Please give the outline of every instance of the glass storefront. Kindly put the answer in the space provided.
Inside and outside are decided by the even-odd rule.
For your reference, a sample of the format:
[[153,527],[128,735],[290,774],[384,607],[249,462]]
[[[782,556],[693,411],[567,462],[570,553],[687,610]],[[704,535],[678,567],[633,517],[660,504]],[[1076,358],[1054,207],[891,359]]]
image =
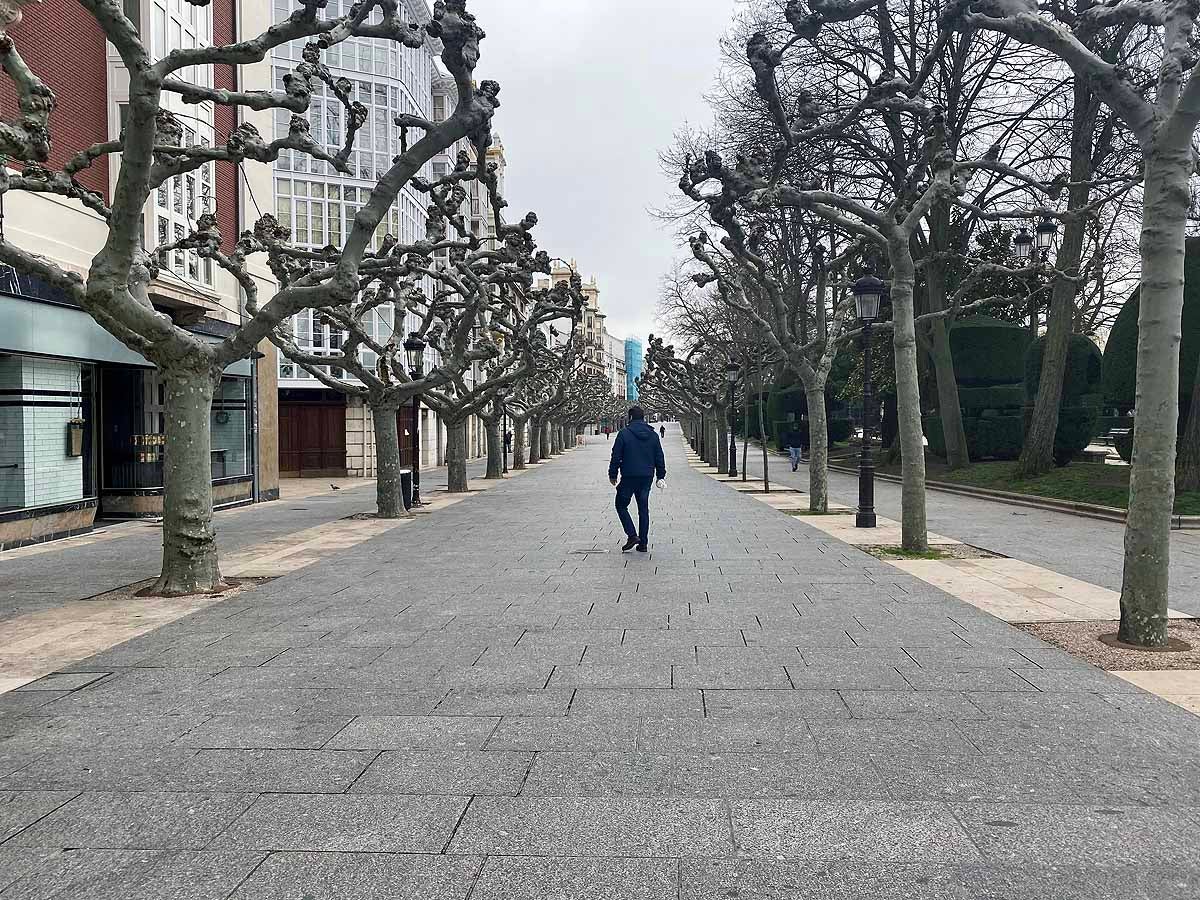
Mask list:
[[75,503],[95,497],[93,440],[94,416],[93,389],[94,367],[75,361],[0,353],[0,512]]
[[[114,367],[101,372],[101,403],[104,410],[104,490],[109,491],[154,490],[163,487],[163,461],[165,446],[165,386],[157,371]],[[250,475],[252,427],[250,412],[250,378],[225,375],[215,393],[210,416],[212,446],[211,470],[213,481]]]

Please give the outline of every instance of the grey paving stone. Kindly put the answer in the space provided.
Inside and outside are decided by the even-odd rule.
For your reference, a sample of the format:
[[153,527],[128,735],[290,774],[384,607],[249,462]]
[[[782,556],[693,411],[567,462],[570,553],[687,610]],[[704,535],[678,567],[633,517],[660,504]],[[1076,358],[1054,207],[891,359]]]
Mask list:
[[681,900],[726,900],[734,896],[746,900],[793,900],[798,897],[814,900],[1044,900],[1049,897],[1064,900],[1183,900],[1194,896],[1200,881],[1198,871],[1162,867],[1094,869],[1068,865],[1004,867],[849,862],[835,863],[789,860],[684,860],[681,865]]
[[638,724],[636,737],[638,750],[659,751],[724,751],[728,752],[815,751],[816,743],[808,724],[804,720],[784,718],[747,719],[729,718],[645,718]]
[[[989,696],[950,691],[882,691],[842,690],[840,694],[853,717],[867,719],[950,719],[956,720],[990,718],[988,713],[972,702],[974,696]],[[1011,693],[993,696],[1011,696]]]
[[907,756],[947,754],[980,755],[979,749],[966,737],[957,721],[949,720],[872,719],[829,719],[811,722],[809,728],[817,752],[822,755],[833,756],[864,753],[885,756],[892,754]]
[[176,746],[210,749],[320,749],[352,720],[349,716],[315,719],[270,716],[250,717],[243,715],[213,717],[183,734],[172,743]]
[[578,855],[589,857],[692,857],[725,856],[732,852],[728,812],[721,801],[629,798],[477,798],[472,801],[449,847],[451,853],[529,856]]
[[533,758],[533,753],[512,751],[467,751],[428,750],[424,751],[385,751],[376,758],[350,789],[354,794],[514,795],[518,793]]
[[1192,865],[1195,861],[1195,848],[1200,840],[1200,824],[1184,810],[1123,806],[1115,802],[1111,805],[1098,806],[1034,804],[953,804],[952,808],[986,858],[998,862],[1030,862],[1051,865],[1066,858],[1076,865],[1100,866],[1131,865]]
[[[920,668],[927,669],[949,669],[957,671],[980,668],[1014,668],[1028,667],[1021,652],[1007,647],[966,647],[949,649],[914,648],[908,653]],[[899,663],[902,668],[912,668],[912,663]]]
[[263,859],[262,853],[194,851],[73,850],[56,853],[40,861],[35,871],[21,876],[5,890],[6,896],[18,900],[168,900],[209,900],[226,897]]
[[14,837],[9,843],[16,846],[80,849],[201,850],[255,802],[255,795],[158,792],[84,792]]
[[49,860],[57,856],[57,851],[39,850],[34,850],[23,848],[0,847],[0,891],[27,875],[35,872]]
[[811,800],[751,800],[731,802],[734,839],[741,854],[750,857],[824,859],[856,859],[872,861],[960,862],[979,859],[973,843],[950,810],[944,804],[915,802],[901,803],[877,800],[843,800],[833,803]]
[[547,688],[540,690],[519,690],[451,689],[432,711],[435,715],[460,716],[510,716],[523,715],[534,716],[565,715],[574,695],[574,689]]
[[570,715],[589,717],[609,716],[615,718],[636,719],[645,716],[705,716],[704,700],[701,691],[692,689],[646,689],[624,690],[597,688],[578,688],[570,708]]
[[232,895],[232,900],[367,900],[466,900],[483,860],[474,857],[383,853],[335,853],[283,852],[271,854]]
[[75,795],[71,791],[22,790],[20,791],[0,791],[0,841],[6,840],[64,805]]
[[792,685],[782,664],[774,663],[760,663],[750,662],[743,664],[736,663],[709,665],[678,665],[672,667],[672,685],[679,688],[727,689],[790,689]]
[[472,892],[472,900],[548,900],[554,898],[577,900],[678,900],[677,864],[674,860],[609,858],[603,860],[574,857],[515,857],[493,856],[487,859]]
[[1101,670],[1093,668],[1089,670],[1077,669],[1039,669],[1017,668],[1016,673],[1042,691],[1052,692],[1125,693],[1135,694],[1141,693],[1142,689],[1131,683]]
[[901,690],[910,685],[895,667],[869,664],[857,665],[803,665],[787,665],[788,680],[798,689],[846,689]]
[[183,789],[240,792],[336,793],[343,791],[358,777],[375,755],[373,751],[271,750],[198,750],[174,779]]
[[109,676],[109,672],[101,671],[99,672],[60,672],[46,675],[34,681],[16,688],[16,692],[69,691],[73,691],[89,685]]
[[439,853],[444,850],[468,801],[467,797],[432,797],[341,795],[264,795],[213,843],[213,848],[272,851],[285,850],[339,852]]
[[1042,760],[1026,757],[1002,757],[944,751],[936,754],[874,753],[872,759],[891,796],[899,800],[922,800],[1057,803],[1073,802],[1079,797],[1058,774],[1055,768],[1046,765]]
[[665,665],[696,663],[697,649],[691,646],[649,650],[602,646],[588,646],[581,661],[589,665],[620,667],[627,666],[642,668]]
[[126,749],[103,749],[99,750],[67,749],[43,754],[29,764],[0,780],[0,788],[14,788],[21,791],[40,790],[60,790],[77,791],[91,789],[134,790],[181,789],[179,774],[189,766],[196,751],[153,746],[132,754]]
[[480,749],[499,723],[499,717],[407,716],[363,716],[354,720],[339,731],[325,745],[327,749],[431,750],[436,749],[457,750]]
[[636,719],[614,719],[606,717],[588,718],[576,714],[564,717],[505,717],[487,740],[485,747],[488,751],[498,750],[554,751],[589,750],[634,750],[638,736],[638,723]]
[[1036,691],[1038,688],[1012,670],[992,667],[958,669],[950,667],[927,669],[906,668],[901,670],[905,680],[917,691],[971,691],[975,692],[996,691],[1004,692],[1025,691]]
[[542,752],[537,754],[521,792],[523,796],[568,797],[612,797],[616,796],[663,797],[676,795],[676,759],[670,754],[639,752]]
[[672,666],[661,662],[635,666],[619,664],[615,665],[585,663],[574,666],[556,666],[547,685],[556,688],[599,687],[608,688],[672,688]]
[[704,703],[707,716],[714,719],[727,718],[751,718],[755,719],[790,718],[802,719],[849,716],[851,712],[837,691],[805,689],[801,690],[705,690]]
[[913,665],[913,658],[900,647],[868,648],[856,648],[851,649],[841,648],[805,648],[799,651],[805,665],[818,668],[825,666],[836,667],[859,666],[892,666]]

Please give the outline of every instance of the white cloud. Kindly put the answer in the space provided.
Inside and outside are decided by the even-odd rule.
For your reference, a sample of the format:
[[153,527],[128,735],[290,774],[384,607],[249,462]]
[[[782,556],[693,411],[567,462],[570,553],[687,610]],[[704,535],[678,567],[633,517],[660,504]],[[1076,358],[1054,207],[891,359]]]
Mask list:
[[646,208],[661,205],[675,188],[660,172],[657,154],[671,143],[674,132],[685,123],[707,124],[710,117],[701,95],[711,87],[719,64],[718,40],[732,20],[734,0],[641,0],[520,0],[471,0],[468,6],[487,34],[477,76],[500,81],[502,106],[494,123],[508,154],[507,196],[513,216],[533,208],[540,216],[538,243],[553,255],[576,256],[584,273],[597,276],[610,331],[619,337],[644,336],[652,330],[659,279],[668,269],[676,249],[673,234],[648,214]]

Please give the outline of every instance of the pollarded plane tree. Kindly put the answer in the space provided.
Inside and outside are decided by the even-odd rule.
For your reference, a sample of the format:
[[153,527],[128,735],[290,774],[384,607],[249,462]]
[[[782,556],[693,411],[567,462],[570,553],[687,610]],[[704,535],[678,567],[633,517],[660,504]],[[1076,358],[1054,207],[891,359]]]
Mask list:
[[[817,216],[835,230],[882,253],[888,264],[899,417],[903,483],[902,542],[905,549],[919,551],[927,548],[924,441],[919,388],[914,294],[918,272],[912,245],[938,202],[959,203],[972,175],[982,171],[1001,173],[1026,188],[1039,189],[1042,183],[998,161],[991,152],[966,162],[956,160],[947,140],[943,111],[926,101],[921,91],[946,49],[950,30],[944,28],[907,75],[888,62],[888,49],[903,29],[892,26],[897,13],[877,3],[818,4],[809,13],[793,1],[785,11],[794,35],[778,50],[764,32],[755,32],[746,44],[756,92],[770,110],[778,138],[768,157],[740,157],[735,166],[726,166],[711,154],[693,163],[684,185],[704,197],[708,180],[719,180],[723,204],[758,209],[798,209]],[[832,88],[813,83],[784,103],[777,71],[786,53],[801,45],[810,47],[826,68],[814,65],[811,74]],[[844,154],[852,177],[835,179],[833,189],[824,170],[801,182],[789,175],[803,158],[841,162]],[[856,53],[824,54],[821,31],[830,25],[855,32]],[[1019,213],[1057,215],[1053,209],[1041,207]],[[848,79],[837,66],[861,67]],[[976,266],[970,277],[978,279],[987,267]]]
[[[498,84],[474,79],[483,33],[462,0],[438,0],[431,23],[423,26],[404,21],[397,0],[362,0],[339,17],[323,17],[324,0],[298,0],[296,12],[256,37],[223,45],[174,50],[156,59],[118,0],[81,0],[119,56],[129,83],[128,113],[119,139],[81,148],[60,171],[48,168],[54,94],[22,58],[13,34],[0,35],[0,63],[16,90],[20,114],[0,124],[0,153],[22,169],[0,175],[0,192],[25,191],[54,194],[80,202],[105,222],[105,238],[84,277],[68,271],[31,249],[0,242],[0,260],[61,289],[121,342],[157,366],[166,387],[163,549],[162,572],[151,590],[158,595],[180,595],[223,589],[212,521],[209,414],[215,389],[227,365],[250,356],[272,331],[304,308],[325,308],[351,303],[359,288],[360,271],[376,231],[400,191],[432,157],[459,140],[488,130],[497,103]],[[357,214],[336,259],[264,299],[247,269],[247,256],[267,250],[262,238],[278,239],[274,224],[267,218],[229,254],[222,252],[208,221],[192,236],[197,252],[232,272],[244,289],[244,320],[216,346],[180,326],[152,305],[149,289],[158,272],[159,247],[149,246],[142,215],[153,192],[172,178],[217,161],[270,164],[285,149],[307,154],[345,172],[365,112],[349,101],[349,90],[335,80],[329,86],[348,108],[344,149],[330,154],[310,136],[305,116],[317,81],[331,81],[319,58],[324,51],[352,37],[371,38],[417,48],[430,38],[442,41],[442,62],[457,84],[458,102],[452,116],[437,124],[402,115],[399,126],[422,132],[422,136],[392,161]],[[242,110],[288,110],[294,114],[288,135],[268,142],[247,122],[215,146],[185,144],[183,127],[168,106],[180,100],[186,104],[212,103]],[[278,45],[308,40],[301,64],[287,77],[283,91],[217,90],[185,79],[187,75],[219,65],[238,66],[262,62]],[[120,164],[111,200],[83,188],[76,176],[88,166],[119,153]]]
[[[783,363],[780,352],[769,340],[769,327],[763,317],[764,299],[752,284],[745,299],[755,307],[727,301],[719,289],[707,289],[711,282],[738,278],[737,268],[732,259],[715,259],[710,255],[711,268],[706,268],[704,276],[688,275],[688,267],[678,266],[664,281],[659,303],[659,317],[674,340],[685,345],[721,346],[723,355],[740,366],[737,385],[742,397],[736,409],[740,410],[743,426],[743,460],[748,450],[753,405],[757,429],[761,437],[766,435],[761,398],[767,381],[766,373],[779,371]],[[808,298],[799,283],[790,279],[799,267],[784,262],[781,291],[791,298]],[[805,319],[810,312],[805,299],[789,305],[789,318],[795,324]],[[762,442],[764,490],[769,490],[767,446]],[[778,249],[780,232],[765,236],[765,229],[757,233]],[[742,466],[743,481],[748,479],[747,466]],[[750,403],[752,395],[760,397],[760,402]]]
[[702,419],[704,411],[695,398],[678,389],[673,380],[660,373],[654,358],[647,353],[642,373],[637,380],[639,403],[648,413],[654,413],[674,419],[679,422],[686,438],[697,453],[701,453],[703,428]]
[[723,355],[720,343],[712,347],[700,341],[684,356],[677,355],[674,347],[665,343],[664,339],[649,335],[645,369],[661,388],[681,404],[685,404],[698,412],[700,432],[699,436],[703,459],[722,473],[728,473],[728,441],[727,424],[728,406],[724,367],[735,357]]
[[[1189,183],[1197,168],[1195,136],[1200,120],[1200,62],[1195,49],[1195,27],[1200,8],[1193,0],[1116,0],[1110,3],[1083,4],[1071,10],[1016,0],[961,0],[948,7],[944,20],[953,27],[990,30],[1055,54],[1094,90],[1137,141],[1143,174],[1140,243],[1141,271],[1135,428],[1121,598],[1120,639],[1134,644],[1153,647],[1166,645],[1169,590],[1170,527],[1174,501],[1179,406],[1178,399],[1185,237],[1190,198]],[[1112,36],[1131,26],[1149,31],[1155,41],[1150,63],[1131,70],[1099,53],[1091,35]]]
[[[531,233],[538,220],[532,212],[515,225],[504,224],[499,217],[505,203],[495,191],[495,175],[486,181],[492,196],[499,245],[475,250],[451,249],[449,264],[423,270],[436,283],[429,311],[433,323],[426,333],[429,345],[439,354],[442,385],[422,395],[424,402],[438,413],[447,429],[448,489],[452,492],[467,492],[467,423],[536,369],[533,335],[546,325],[563,319],[576,320],[581,314],[585,298],[565,280],[547,288],[533,288],[533,273],[550,273],[550,261],[546,252],[537,250]],[[480,362],[480,352],[488,357]]]
[[[534,356],[532,372],[518,383],[507,396],[505,401],[512,424],[513,437],[513,468],[518,470],[540,461],[542,448],[541,442],[542,424],[547,413],[561,405],[567,396],[576,374],[580,357],[580,343],[574,340],[578,320],[572,320],[573,330],[563,342],[555,341],[559,334],[554,324],[534,336]],[[579,292],[582,286],[577,276],[571,276],[576,281],[572,289]]]
[[[291,328],[277,328],[271,337],[283,354],[326,386],[341,393],[362,398],[372,413],[377,471],[377,514],[385,519],[407,516],[402,500],[397,413],[415,398],[448,384],[457,368],[498,362],[505,369],[517,363],[517,356],[497,357],[497,345],[491,342],[469,343],[458,358],[441,361],[426,373],[422,358],[414,372],[406,346],[414,339],[425,344],[431,328],[447,326],[435,313],[447,309],[430,303],[429,286],[443,284],[442,271],[465,265],[476,278],[486,277],[486,268],[507,266],[506,277],[511,277],[513,266],[528,279],[540,264],[536,255],[485,251],[481,242],[466,226],[460,210],[467,197],[463,183],[479,177],[469,154],[463,151],[454,170],[433,183],[414,178],[414,187],[430,196],[424,239],[411,245],[399,244],[392,235],[385,236],[378,250],[366,254],[360,273],[360,290],[353,302],[323,309],[320,316],[340,335],[335,350],[318,353],[299,344]],[[271,263],[281,284],[289,284],[336,257],[337,249],[304,250],[281,243],[272,248]],[[552,309],[543,297],[519,310],[536,326],[547,316],[571,313],[569,308]],[[523,340],[530,322],[513,320],[509,333]],[[411,316],[417,327],[407,334],[403,325]],[[495,299],[495,295],[483,290],[476,295],[479,300]],[[472,309],[480,317],[489,310]],[[459,324],[467,327],[470,319],[463,318]],[[492,202],[503,202],[496,194]]]

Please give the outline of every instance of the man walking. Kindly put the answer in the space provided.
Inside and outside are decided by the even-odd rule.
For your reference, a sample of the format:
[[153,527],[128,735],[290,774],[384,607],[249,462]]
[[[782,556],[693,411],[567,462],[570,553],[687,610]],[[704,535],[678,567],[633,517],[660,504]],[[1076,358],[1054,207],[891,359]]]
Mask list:
[[[609,468],[610,483],[617,487],[616,510],[628,538],[621,551],[626,552],[636,547],[639,552],[648,552],[649,496],[656,475],[661,487],[666,475],[665,460],[659,435],[645,421],[645,414],[641,407],[635,406],[629,410],[630,424],[619,432],[613,446]],[[636,532],[628,510],[631,499],[637,499],[639,526]]]

